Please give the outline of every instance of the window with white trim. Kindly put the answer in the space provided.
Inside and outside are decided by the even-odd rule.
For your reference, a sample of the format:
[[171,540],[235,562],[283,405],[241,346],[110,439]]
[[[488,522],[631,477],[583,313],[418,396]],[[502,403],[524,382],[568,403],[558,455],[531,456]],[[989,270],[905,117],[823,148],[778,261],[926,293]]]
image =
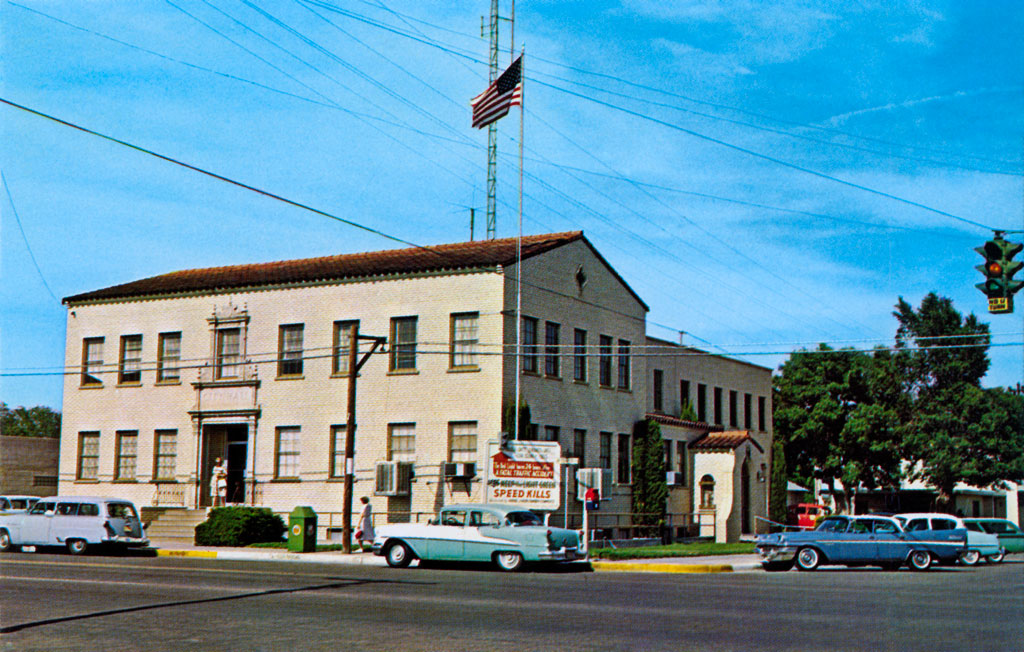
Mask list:
[[136,384],[141,382],[142,342],[142,335],[135,335],[121,336],[118,375],[118,384]]
[[299,477],[300,465],[300,427],[296,426],[276,427],[275,458],[275,478],[284,478],[293,479]]

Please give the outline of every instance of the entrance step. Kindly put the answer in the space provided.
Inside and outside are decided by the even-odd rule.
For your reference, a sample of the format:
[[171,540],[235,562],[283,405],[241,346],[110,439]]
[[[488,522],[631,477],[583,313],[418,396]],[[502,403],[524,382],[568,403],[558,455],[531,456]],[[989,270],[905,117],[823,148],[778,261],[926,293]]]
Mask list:
[[206,520],[206,509],[162,508],[143,508],[142,518],[144,523],[149,522],[145,532],[154,546],[163,543],[191,544],[194,540],[195,527]]

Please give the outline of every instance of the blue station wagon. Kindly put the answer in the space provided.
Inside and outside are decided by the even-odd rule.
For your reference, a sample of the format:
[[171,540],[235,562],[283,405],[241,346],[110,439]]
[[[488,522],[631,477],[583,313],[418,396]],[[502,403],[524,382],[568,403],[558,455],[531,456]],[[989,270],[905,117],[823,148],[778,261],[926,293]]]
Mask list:
[[454,561],[491,562],[504,571],[514,572],[522,569],[527,562],[562,562],[586,558],[579,532],[545,525],[538,515],[521,507],[501,504],[453,504],[443,508],[437,518],[427,523],[392,524],[378,527],[373,545],[373,553],[384,556],[390,567],[406,567],[414,559],[425,561]]
[[966,529],[957,529],[941,531],[906,532],[896,519],[884,516],[839,516],[826,517],[813,531],[786,532],[758,536],[756,549],[761,558],[763,568],[768,571],[787,571],[795,565],[801,570],[810,571],[823,564],[839,564],[849,566],[877,566],[894,571],[905,564],[916,570],[926,570],[935,562],[954,562],[966,549]]

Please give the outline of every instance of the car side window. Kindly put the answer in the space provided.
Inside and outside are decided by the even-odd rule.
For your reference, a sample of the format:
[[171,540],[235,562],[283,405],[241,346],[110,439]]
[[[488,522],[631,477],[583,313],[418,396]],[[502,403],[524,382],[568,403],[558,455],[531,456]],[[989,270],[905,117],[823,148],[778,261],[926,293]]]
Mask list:
[[957,525],[956,521],[948,519],[932,519],[932,529],[937,530],[949,530],[956,529]]
[[78,515],[81,516],[99,516],[99,509],[97,505],[93,504],[86,503],[79,506]]
[[78,510],[78,503],[60,503],[57,505],[56,514],[64,516],[73,516],[77,514]]
[[498,520],[494,515],[488,512],[472,511],[470,514],[470,526],[478,527],[498,525]]
[[851,533],[866,533],[870,532],[869,523],[866,521],[858,520],[852,522],[848,530]]
[[907,524],[905,529],[909,532],[918,531],[925,531],[929,529],[929,527],[927,519],[911,519]]
[[30,511],[31,514],[44,514],[48,511],[52,511],[54,508],[54,503],[50,502],[37,502]]
[[441,520],[441,525],[462,527],[465,523],[466,517],[466,511],[446,511],[442,513]]
[[11,506],[10,502],[6,499],[0,499],[0,509],[9,509],[12,507]]
[[888,521],[880,520],[875,520],[874,523],[874,532],[879,533],[895,533],[897,530],[896,525]]
[[980,523],[974,522],[965,522],[966,528],[971,531],[980,532],[984,531]]

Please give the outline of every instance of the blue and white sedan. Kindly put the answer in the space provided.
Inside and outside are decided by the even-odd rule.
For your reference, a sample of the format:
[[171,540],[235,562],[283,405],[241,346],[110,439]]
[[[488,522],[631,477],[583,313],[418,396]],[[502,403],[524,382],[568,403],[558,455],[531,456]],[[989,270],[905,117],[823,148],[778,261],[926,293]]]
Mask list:
[[492,562],[502,570],[512,572],[521,570],[527,562],[558,562],[579,560],[586,557],[579,532],[545,525],[538,515],[520,507],[501,504],[453,504],[443,508],[437,518],[425,523],[392,524],[378,527],[373,544],[373,553],[384,556],[390,567],[406,567],[415,559],[426,561],[453,561]]
[[860,516],[837,515],[824,518],[814,531],[786,532],[758,536],[756,548],[764,569],[770,571],[790,570],[795,564],[800,570],[811,571],[823,564],[837,564],[849,566],[877,566],[894,570],[906,564],[916,570],[927,570],[934,562],[954,562],[966,549],[966,529],[956,529],[940,531],[906,532],[899,521],[891,517],[874,515]]

